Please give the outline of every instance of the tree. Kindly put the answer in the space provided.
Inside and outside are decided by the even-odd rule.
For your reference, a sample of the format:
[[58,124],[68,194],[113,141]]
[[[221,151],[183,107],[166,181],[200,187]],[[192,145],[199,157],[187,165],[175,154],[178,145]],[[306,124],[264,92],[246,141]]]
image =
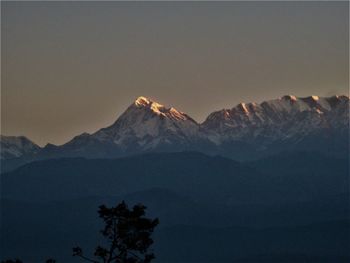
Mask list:
[[73,248],[73,255],[81,258],[87,261],[95,263],[149,263],[155,258],[154,254],[148,251],[153,242],[151,236],[155,228],[159,223],[158,219],[149,219],[144,216],[146,207],[141,204],[135,205],[131,211],[124,201],[115,207],[108,208],[104,205],[100,206],[98,211],[100,218],[102,218],[105,224],[104,229],[100,231],[106,240],[107,247],[97,246],[94,253],[94,258],[87,257],[85,255],[80,247]]

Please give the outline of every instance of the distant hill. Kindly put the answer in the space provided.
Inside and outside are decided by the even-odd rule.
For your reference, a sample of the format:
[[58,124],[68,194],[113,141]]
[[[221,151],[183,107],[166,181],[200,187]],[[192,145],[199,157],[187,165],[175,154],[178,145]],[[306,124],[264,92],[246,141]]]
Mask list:
[[43,201],[79,198],[84,196],[117,195],[130,193],[156,187],[169,189],[176,193],[183,194],[196,200],[216,203],[237,204],[262,203],[266,204],[290,201],[310,200],[325,195],[332,195],[341,194],[347,192],[348,172],[348,163],[346,159],[337,159],[333,158],[300,153],[291,160],[287,157],[279,157],[266,160],[247,165],[220,156],[212,157],[200,153],[191,152],[175,153],[151,154],[115,159],[85,159],[81,158],[65,159],[53,159],[29,163],[12,172],[2,174],[2,196],[9,199]]

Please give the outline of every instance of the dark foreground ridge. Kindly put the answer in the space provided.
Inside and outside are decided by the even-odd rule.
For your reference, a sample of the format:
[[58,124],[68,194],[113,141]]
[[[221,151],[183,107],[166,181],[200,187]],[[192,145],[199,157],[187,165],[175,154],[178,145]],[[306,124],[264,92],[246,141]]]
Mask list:
[[219,156],[210,156],[194,152],[176,153],[155,153],[115,159],[87,159],[81,158],[44,160],[25,165],[11,172],[2,175],[2,212],[1,237],[2,257],[7,258],[19,257],[26,262],[41,262],[50,256],[61,262],[73,262],[69,248],[78,244],[90,251],[96,244],[98,230],[102,227],[93,214],[99,204],[113,205],[122,199],[131,204],[142,203],[146,205],[150,216],[160,218],[161,223],[154,235],[156,262],[297,262],[349,262],[349,237],[348,160],[336,158],[315,153],[287,153],[267,158],[262,161],[243,163]]

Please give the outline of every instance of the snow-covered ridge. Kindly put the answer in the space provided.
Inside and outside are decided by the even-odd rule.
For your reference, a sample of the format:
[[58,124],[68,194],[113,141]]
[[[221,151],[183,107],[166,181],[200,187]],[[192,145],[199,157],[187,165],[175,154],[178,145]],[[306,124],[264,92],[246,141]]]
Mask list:
[[247,115],[254,114],[259,118],[264,110],[266,114],[271,114],[276,112],[293,114],[305,111],[314,111],[319,113],[323,113],[328,112],[334,109],[340,105],[349,103],[349,96],[344,96],[322,97],[314,96],[304,97],[298,98],[292,95],[287,95],[280,98],[272,100],[265,101],[259,104],[254,102],[252,103],[247,103],[241,102],[236,106],[230,109],[224,109],[211,113],[204,122],[204,124],[208,121],[212,120],[216,118],[216,116],[223,116],[227,119],[230,116],[234,116],[243,113]]
[[139,108],[145,108],[150,110],[159,115],[161,115],[165,117],[168,117],[181,120],[185,120],[190,119],[189,116],[184,113],[179,111],[172,107],[168,108],[167,108],[163,105],[148,98],[141,96],[135,100],[134,105]]
[[348,96],[318,97],[319,96],[299,97],[291,95],[287,95],[277,99],[265,101],[261,103],[241,103],[230,109],[225,109],[211,113],[201,126],[208,133],[210,138],[217,143],[227,140],[238,139],[245,137],[252,139],[259,137],[268,137],[272,140],[276,140],[288,137],[304,136],[328,128],[340,128],[344,129],[348,128],[349,98]]
[[287,112],[291,112],[312,111],[316,111],[317,109],[322,112],[329,111],[333,109],[339,105],[339,104],[349,102],[349,98],[350,97],[346,96],[319,97],[314,95],[307,97],[297,97],[293,95],[286,95],[280,98],[266,101],[259,104],[254,102],[252,103],[247,103],[241,102],[236,106],[230,109],[224,109],[219,111],[215,111],[207,117],[210,118],[218,112],[226,112],[229,114],[234,111],[238,112],[253,113],[263,108],[269,107],[276,111]]

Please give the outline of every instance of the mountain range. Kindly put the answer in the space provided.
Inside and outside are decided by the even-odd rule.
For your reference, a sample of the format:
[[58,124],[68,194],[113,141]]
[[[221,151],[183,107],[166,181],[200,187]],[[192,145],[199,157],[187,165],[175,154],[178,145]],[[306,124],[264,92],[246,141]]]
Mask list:
[[238,160],[251,160],[277,153],[283,151],[316,151],[331,155],[343,157],[348,154],[349,140],[349,96],[320,97],[312,96],[301,98],[289,95],[259,103],[241,103],[230,109],[224,109],[211,113],[203,123],[198,123],[188,115],[171,107],[167,107],[146,97],[138,97],[113,124],[92,134],[84,133],[75,137],[67,143],[58,146],[49,144],[42,148],[23,137],[1,136],[1,159],[6,161],[3,167],[15,167],[28,161],[51,158],[67,157],[110,158],[132,155],[138,153],[159,152],[197,151],[213,155],[218,154]]
[[1,192],[0,199],[2,210],[0,244],[0,259],[20,257],[25,262],[41,262],[46,258],[52,257],[61,262],[73,263],[71,248],[79,244],[91,251],[95,245],[101,225],[95,210],[101,204],[114,205],[124,199],[129,205],[141,202],[148,207],[147,214],[153,217],[159,217],[161,223],[154,235],[156,262],[206,262],[291,262],[349,262],[350,223],[349,216],[349,97],[345,96],[297,98],[293,96],[285,96],[280,98],[259,103],[241,103],[230,109],[225,109],[211,113],[203,123],[198,123],[188,115],[171,107],[166,107],[148,98],[140,97],[111,125],[92,134],[85,133],[60,146],[49,144],[42,148],[24,137],[1,136]]

